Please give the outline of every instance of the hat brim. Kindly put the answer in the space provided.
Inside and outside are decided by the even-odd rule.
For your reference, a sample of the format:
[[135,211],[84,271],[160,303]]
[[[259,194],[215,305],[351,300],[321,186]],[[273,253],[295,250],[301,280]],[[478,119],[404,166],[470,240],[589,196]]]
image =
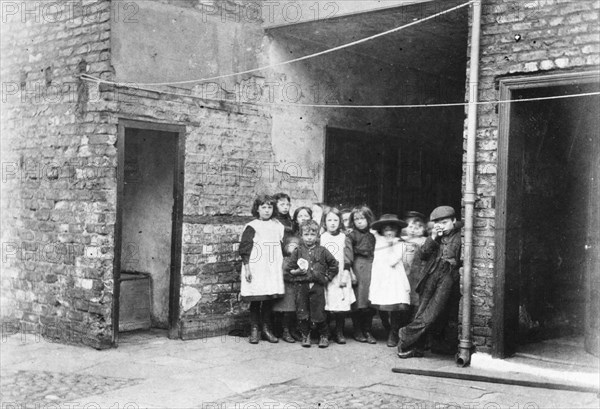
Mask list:
[[408,225],[405,221],[401,220],[397,219],[399,220],[381,220],[377,221],[372,224],[371,228],[375,230],[378,230],[386,225],[393,225],[399,228],[400,229],[407,227]]

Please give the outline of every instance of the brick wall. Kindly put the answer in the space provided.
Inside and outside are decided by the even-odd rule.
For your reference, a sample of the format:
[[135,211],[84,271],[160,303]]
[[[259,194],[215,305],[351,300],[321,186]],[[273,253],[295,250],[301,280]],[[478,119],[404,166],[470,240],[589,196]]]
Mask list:
[[[600,39],[599,22],[600,2],[596,0],[548,0],[528,2],[493,0],[484,0],[482,7],[482,24],[479,96],[480,101],[498,99],[499,93],[494,86],[498,77],[510,75],[544,73],[593,68],[600,66]],[[478,198],[475,211],[473,294],[473,331],[474,341],[479,350],[488,351],[491,346],[491,321],[493,310],[493,301],[495,210],[498,133],[498,115],[494,104],[480,105],[478,112],[476,189]],[[520,41],[514,40],[518,33]]]
[[[285,172],[285,164],[277,161],[272,146],[272,122],[269,110],[245,104],[221,103],[166,93],[150,93],[132,89],[119,88],[107,91],[106,98],[115,98],[114,117],[182,125],[186,126],[183,238],[182,258],[180,334],[184,339],[200,337],[226,332],[236,327],[241,329],[245,324],[247,306],[238,301],[241,262],[237,253],[239,238],[245,224],[251,220],[250,210],[254,197],[261,192],[274,193],[284,191],[300,195],[312,187],[312,179],[297,179]],[[180,94],[186,90],[176,90]]]
[[65,342],[83,343],[98,348],[109,347],[111,340],[113,229],[115,214],[115,173],[116,151],[114,146],[116,127],[108,123],[95,98],[77,77],[82,72],[110,79],[110,2],[106,0],[60,2],[2,2],[2,140],[2,304],[3,332],[33,331],[48,338],[57,338]]

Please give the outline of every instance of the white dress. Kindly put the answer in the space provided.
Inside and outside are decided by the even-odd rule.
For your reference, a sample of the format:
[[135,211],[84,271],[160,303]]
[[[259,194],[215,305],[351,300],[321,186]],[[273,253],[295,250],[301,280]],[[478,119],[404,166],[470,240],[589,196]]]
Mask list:
[[[338,262],[339,268],[338,274],[334,278],[328,285],[325,293],[326,303],[325,310],[330,311],[350,311],[351,304],[355,302],[355,297],[352,285],[350,274],[344,271],[344,252],[346,236],[342,233],[335,235],[326,232],[321,235],[320,241],[320,245],[326,248],[335,258]],[[346,287],[340,287],[340,283],[346,283]]]
[[395,310],[400,308],[400,304],[410,304],[410,285],[404,267],[403,259],[404,257],[404,247],[400,239],[395,238],[390,242],[385,237],[375,234],[376,240],[369,295],[369,299],[374,308],[385,310]]
[[251,269],[252,277],[250,284],[245,278],[245,266],[242,267],[241,276],[241,286],[240,295],[248,301],[273,298],[282,297],[284,293],[283,268],[283,257],[281,247],[281,243],[284,233],[284,226],[276,220],[272,220],[262,221],[257,219],[247,224],[244,228],[244,231],[248,226],[253,228],[255,232],[249,263]]

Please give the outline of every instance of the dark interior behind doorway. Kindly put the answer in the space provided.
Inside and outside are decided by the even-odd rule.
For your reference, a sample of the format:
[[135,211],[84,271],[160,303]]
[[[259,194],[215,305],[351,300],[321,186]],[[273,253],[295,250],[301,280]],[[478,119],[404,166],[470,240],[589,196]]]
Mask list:
[[[364,204],[368,205],[377,216],[387,213],[402,215],[405,211],[416,210],[428,214],[439,205],[452,205],[459,213],[461,206],[462,146],[459,132],[450,132],[440,133],[437,143],[404,139],[398,136],[375,135],[357,131],[328,127],[326,135],[325,164],[325,203],[334,206],[351,207]],[[456,117],[455,123],[461,125],[462,118]]]
[[[600,96],[517,103],[512,104],[510,120],[509,197],[507,201],[507,221],[506,302],[518,317],[518,328],[509,339],[507,347],[514,350],[521,344],[544,339],[584,334],[586,326],[597,326],[598,317],[586,316],[587,301],[594,286],[589,280],[598,280],[598,262],[591,259],[590,249],[598,243],[598,159],[600,155],[598,135]],[[513,93],[513,99],[542,97],[598,91],[598,83],[587,85],[572,85],[518,90]],[[513,322],[507,329],[516,329],[517,323]]]
[[[121,272],[142,273],[150,280],[121,281],[121,322],[126,316],[136,320],[143,318],[145,305],[147,305],[151,327],[169,329],[169,301],[171,273],[172,230],[174,201],[174,177],[177,149],[177,133],[145,129],[125,128],[124,178],[122,210],[123,214],[122,225]],[[123,309],[136,307],[135,315]],[[134,301],[122,297],[137,297]],[[131,328],[135,328],[135,323],[129,323]],[[130,289],[133,284],[138,285]]]

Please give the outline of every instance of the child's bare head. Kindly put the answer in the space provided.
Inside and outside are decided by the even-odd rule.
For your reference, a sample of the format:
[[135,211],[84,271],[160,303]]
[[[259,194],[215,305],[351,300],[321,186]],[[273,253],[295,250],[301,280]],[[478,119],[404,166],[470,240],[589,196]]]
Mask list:
[[364,230],[369,228],[374,221],[374,217],[373,213],[370,208],[365,205],[361,206],[355,207],[352,211],[350,218],[351,225],[356,228],[360,230]]
[[309,246],[309,247],[315,244],[319,234],[320,228],[319,224],[313,220],[309,220],[304,222],[300,225],[300,233],[303,241],[305,245]]

